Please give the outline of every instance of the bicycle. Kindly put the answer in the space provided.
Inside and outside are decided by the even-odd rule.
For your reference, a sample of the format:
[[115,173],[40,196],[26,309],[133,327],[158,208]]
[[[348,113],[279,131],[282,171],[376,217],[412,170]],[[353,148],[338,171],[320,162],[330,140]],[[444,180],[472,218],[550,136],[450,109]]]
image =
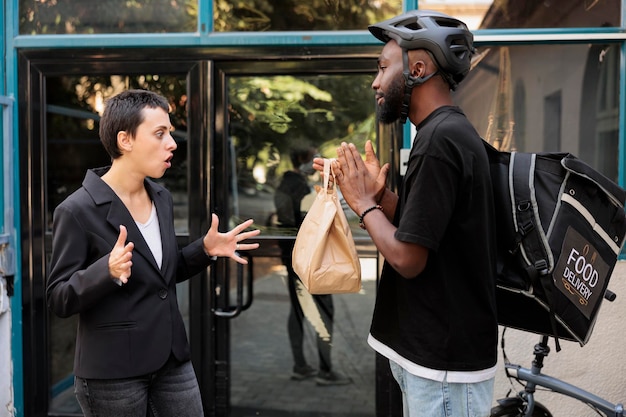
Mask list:
[[[498,404],[491,409],[490,417],[553,417],[550,411],[542,404],[536,401],[534,395],[537,388],[542,387],[552,391],[578,400],[588,405],[599,415],[609,417],[625,417],[624,404],[618,403],[614,404],[590,392],[559,379],[542,373],[543,362],[550,352],[548,341],[550,336],[541,334],[539,343],[534,346],[534,359],[530,368],[525,368],[517,364],[510,363],[505,354],[505,372],[508,378],[517,380],[524,388],[514,396],[497,399]],[[614,301],[616,295],[607,289],[604,297],[609,301]],[[501,346],[504,354],[504,334],[503,332]]]

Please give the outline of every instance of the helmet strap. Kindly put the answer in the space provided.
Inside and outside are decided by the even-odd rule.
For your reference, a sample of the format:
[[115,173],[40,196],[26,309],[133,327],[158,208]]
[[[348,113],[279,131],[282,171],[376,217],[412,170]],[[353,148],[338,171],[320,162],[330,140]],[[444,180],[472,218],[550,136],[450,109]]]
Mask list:
[[408,116],[412,90],[415,86],[423,84],[431,78],[439,73],[438,69],[432,73],[424,77],[416,77],[411,75],[408,60],[408,51],[403,48],[403,74],[405,81],[404,97],[401,109],[400,118],[401,123],[404,124]]

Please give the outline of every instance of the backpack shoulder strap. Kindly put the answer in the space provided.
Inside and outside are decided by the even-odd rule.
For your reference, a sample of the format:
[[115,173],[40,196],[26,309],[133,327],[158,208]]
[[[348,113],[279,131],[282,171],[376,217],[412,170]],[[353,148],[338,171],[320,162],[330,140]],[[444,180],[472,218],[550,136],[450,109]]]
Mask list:
[[544,292],[549,305],[549,312],[552,330],[556,345],[556,350],[560,352],[560,346],[554,310],[554,298],[552,292],[553,285],[551,275],[554,265],[553,257],[538,213],[538,205],[534,185],[536,154],[532,153],[522,153],[512,152],[509,169],[509,182],[515,227],[517,248],[521,253],[526,263],[526,269],[532,284],[539,282]]
[[536,154],[512,152],[509,169],[509,185],[511,196],[511,205],[514,211],[513,215],[518,247],[529,267],[535,269],[537,274],[545,274],[550,273],[554,265],[548,242],[542,227],[538,212],[534,183],[534,171]]

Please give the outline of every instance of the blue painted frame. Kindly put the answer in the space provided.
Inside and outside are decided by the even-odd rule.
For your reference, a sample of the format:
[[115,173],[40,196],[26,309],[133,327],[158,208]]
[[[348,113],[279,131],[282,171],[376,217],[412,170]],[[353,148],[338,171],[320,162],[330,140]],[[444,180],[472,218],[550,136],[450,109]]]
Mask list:
[[[78,48],[122,46],[126,47],[227,46],[315,46],[338,45],[378,45],[378,41],[371,36],[368,31],[312,32],[212,33],[213,23],[212,0],[198,0],[199,16],[196,33],[164,34],[45,35],[26,36],[19,34],[19,0],[2,0],[3,16],[3,40],[0,50],[5,57],[4,66],[0,67],[0,95],[15,97],[18,91],[17,50],[24,48]],[[626,74],[626,0],[620,0],[622,5],[621,24],[619,28],[590,28],[572,29],[478,30],[474,32],[477,45],[497,45],[515,43],[551,43],[616,41],[622,43],[620,65],[620,74]],[[17,417],[24,415],[22,322],[20,312],[22,308],[21,267],[18,261],[15,281],[15,294],[11,301],[12,319],[12,346],[14,401]],[[620,78],[619,141],[619,182],[623,187],[626,183],[626,77]],[[16,236],[20,236],[19,181],[14,180],[14,225]],[[18,133],[14,128],[12,140],[14,178],[19,178]],[[406,123],[404,133],[404,145],[409,148],[411,143],[410,125]],[[404,0],[403,11],[418,8],[418,0]],[[12,119],[13,126],[18,126],[18,112],[13,110]],[[17,259],[21,259],[19,246],[16,250]],[[4,191],[1,183],[0,191]],[[4,201],[0,205],[4,208]]]

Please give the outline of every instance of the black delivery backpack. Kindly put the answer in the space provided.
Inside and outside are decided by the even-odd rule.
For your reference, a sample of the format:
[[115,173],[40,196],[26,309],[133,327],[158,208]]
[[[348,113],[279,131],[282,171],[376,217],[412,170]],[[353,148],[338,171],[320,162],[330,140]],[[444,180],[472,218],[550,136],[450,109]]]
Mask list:
[[498,254],[497,263],[497,306],[500,325],[555,337],[557,350],[561,350],[558,339],[576,341],[583,345],[588,341],[594,326],[595,320],[623,244],[626,231],[625,190],[574,156],[568,153],[538,153],[500,152],[484,140],[490,162],[496,212]]

